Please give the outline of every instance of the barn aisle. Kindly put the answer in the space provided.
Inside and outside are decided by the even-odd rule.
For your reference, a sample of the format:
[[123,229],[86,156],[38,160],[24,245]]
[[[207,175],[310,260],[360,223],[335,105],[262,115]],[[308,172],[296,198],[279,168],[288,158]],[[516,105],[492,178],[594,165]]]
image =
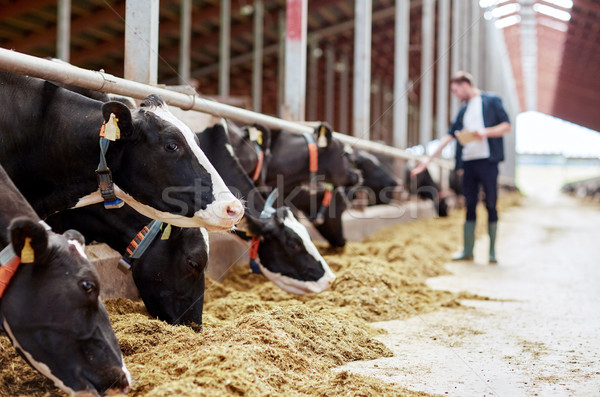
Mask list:
[[410,389],[434,394],[458,396],[588,396],[600,394],[600,264],[600,206],[557,194],[545,194],[525,199],[521,207],[512,207],[501,215],[497,250],[500,263],[495,266],[485,264],[486,258],[482,254],[486,241],[478,240],[475,263],[451,263],[447,265],[453,275],[430,279],[428,283],[435,288],[454,291],[467,291],[490,299],[472,299],[460,301],[464,307],[447,309],[401,321],[382,322],[373,324],[389,331],[381,340],[394,351],[395,357],[347,365],[343,368],[399,384]]

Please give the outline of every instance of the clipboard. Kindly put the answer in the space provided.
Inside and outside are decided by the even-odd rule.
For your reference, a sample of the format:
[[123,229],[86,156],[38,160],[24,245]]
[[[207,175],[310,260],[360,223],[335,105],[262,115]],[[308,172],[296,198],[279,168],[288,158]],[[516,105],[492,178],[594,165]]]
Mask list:
[[466,131],[462,130],[464,131],[459,131],[455,133],[455,136],[458,140],[460,144],[464,146],[468,143],[480,140],[479,136],[476,131]]

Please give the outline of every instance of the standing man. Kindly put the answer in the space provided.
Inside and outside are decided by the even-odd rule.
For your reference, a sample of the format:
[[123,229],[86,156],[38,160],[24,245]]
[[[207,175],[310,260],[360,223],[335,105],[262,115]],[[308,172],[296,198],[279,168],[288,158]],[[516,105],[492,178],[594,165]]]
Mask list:
[[458,72],[450,80],[450,88],[453,95],[463,102],[454,122],[449,130],[449,134],[442,138],[439,146],[435,153],[419,164],[411,171],[411,175],[415,176],[425,170],[432,159],[440,155],[444,147],[454,139],[464,133],[460,138],[464,143],[457,142],[456,157],[456,169],[463,169],[462,187],[466,202],[466,221],[464,225],[464,249],[454,256],[452,260],[472,260],[475,237],[476,213],[480,186],[482,186],[485,194],[485,202],[488,215],[488,229],[490,241],[489,263],[497,263],[495,252],[495,243],[498,217],[496,208],[497,192],[498,163],[504,160],[503,136],[511,131],[511,127],[508,116],[499,97],[490,93],[483,92],[474,86],[472,76],[464,72]]

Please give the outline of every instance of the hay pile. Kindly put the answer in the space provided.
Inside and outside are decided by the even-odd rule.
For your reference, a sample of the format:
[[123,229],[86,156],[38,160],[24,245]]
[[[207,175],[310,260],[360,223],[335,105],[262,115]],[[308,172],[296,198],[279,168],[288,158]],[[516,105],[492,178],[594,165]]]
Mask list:
[[[422,396],[426,394],[408,391],[372,378],[331,370],[353,360],[366,360],[391,355],[390,351],[373,337],[379,333],[366,322],[396,319],[458,305],[458,296],[448,292],[431,290],[425,284],[426,278],[447,273],[443,267],[449,256],[461,243],[460,228],[464,218],[464,211],[454,211],[449,218],[419,220],[387,229],[361,243],[349,243],[342,252],[320,247],[337,278],[331,289],[323,293],[301,297],[289,294],[244,267],[237,267],[231,270],[223,284],[207,281],[203,331],[197,331],[189,327],[169,325],[148,317],[142,303],[119,299],[106,302],[128,368],[135,380],[131,396],[269,396],[274,395],[297,396]],[[16,355],[7,338],[3,336],[0,340],[0,395],[63,396],[49,382],[32,370]],[[516,202],[510,195],[501,201],[500,210]]]

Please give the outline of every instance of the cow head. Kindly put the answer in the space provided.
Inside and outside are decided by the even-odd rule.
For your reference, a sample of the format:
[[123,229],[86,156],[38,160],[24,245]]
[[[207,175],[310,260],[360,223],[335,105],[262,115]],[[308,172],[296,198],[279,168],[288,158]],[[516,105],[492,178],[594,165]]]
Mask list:
[[0,301],[0,309],[3,327],[15,347],[31,366],[53,381],[57,387],[69,393],[81,392],[93,395],[116,392],[128,392],[131,378],[124,365],[123,358],[106,311],[99,297],[100,287],[97,272],[93,266],[85,257],[82,246],[83,238],[79,233],[71,230],[61,235],[46,231],[44,227],[29,218],[21,217],[13,220],[9,226],[10,238],[15,253],[22,253],[25,246],[32,256],[32,263],[21,263]]
[[[266,185],[280,187],[280,178],[283,182],[284,194],[288,194],[293,188],[309,182],[310,176],[309,168],[310,158],[307,140],[304,136],[285,131],[273,130],[271,150],[272,157],[268,165]],[[331,183],[336,186],[352,186],[360,182],[360,173],[350,165],[349,161],[344,154],[344,144],[333,137],[331,129],[327,124],[320,124],[314,130],[314,138],[318,147],[318,180]]]
[[[210,231],[227,230],[232,228],[242,217],[244,210],[239,200],[233,196],[217,172],[199,147],[197,139],[188,127],[170,113],[167,106],[160,97],[151,95],[142,102],[140,108],[132,111],[120,102],[106,102],[102,108],[104,119],[108,124],[111,113],[116,117],[121,137],[115,141],[107,151],[107,161],[112,171],[117,195],[139,212],[151,218],[182,227],[204,227]],[[157,197],[157,192],[161,192],[161,197]]]
[[321,123],[315,128],[314,133],[319,149],[318,154],[319,170],[319,174],[324,176],[324,181],[329,182],[336,186],[353,186],[359,184],[361,180],[360,172],[353,167],[344,155],[345,151],[344,143],[334,138],[331,127],[326,123]]
[[[267,170],[267,165],[271,157],[270,145],[271,139],[271,133],[269,129],[259,124],[248,125],[240,127],[230,120],[227,120],[222,123],[227,130],[227,137],[241,166],[248,176],[252,178],[257,186],[262,186],[265,182]],[[262,152],[262,164],[259,164],[259,160],[260,152]]]
[[245,217],[249,233],[261,238],[258,251],[260,261],[259,265],[262,272],[267,278],[286,291],[297,294],[306,294],[312,292],[320,292],[328,288],[336,277],[327,264],[312,241],[305,226],[301,224],[287,207],[279,207],[272,216],[266,219],[262,219],[249,216]]
[[[316,225],[315,226],[317,230],[329,243],[333,247],[344,247],[346,243],[346,240],[344,236],[342,217],[343,212],[347,209],[347,202],[343,188],[338,188],[333,191],[333,196],[329,207],[326,209],[323,223]],[[324,194],[322,190],[317,193],[317,197],[320,201],[323,194]]]
[[346,153],[349,159],[361,172],[363,180],[362,185],[371,190],[375,200],[374,204],[389,204],[393,198],[394,192],[400,188],[399,180],[395,176],[377,157],[372,154],[362,150],[346,147]]
[[132,265],[132,275],[141,297],[150,315],[172,324],[182,324],[195,323],[201,326],[204,297],[205,283],[204,274],[208,259],[209,249],[208,233],[202,228],[184,228],[172,227],[168,238],[157,237],[139,259],[134,259]]

